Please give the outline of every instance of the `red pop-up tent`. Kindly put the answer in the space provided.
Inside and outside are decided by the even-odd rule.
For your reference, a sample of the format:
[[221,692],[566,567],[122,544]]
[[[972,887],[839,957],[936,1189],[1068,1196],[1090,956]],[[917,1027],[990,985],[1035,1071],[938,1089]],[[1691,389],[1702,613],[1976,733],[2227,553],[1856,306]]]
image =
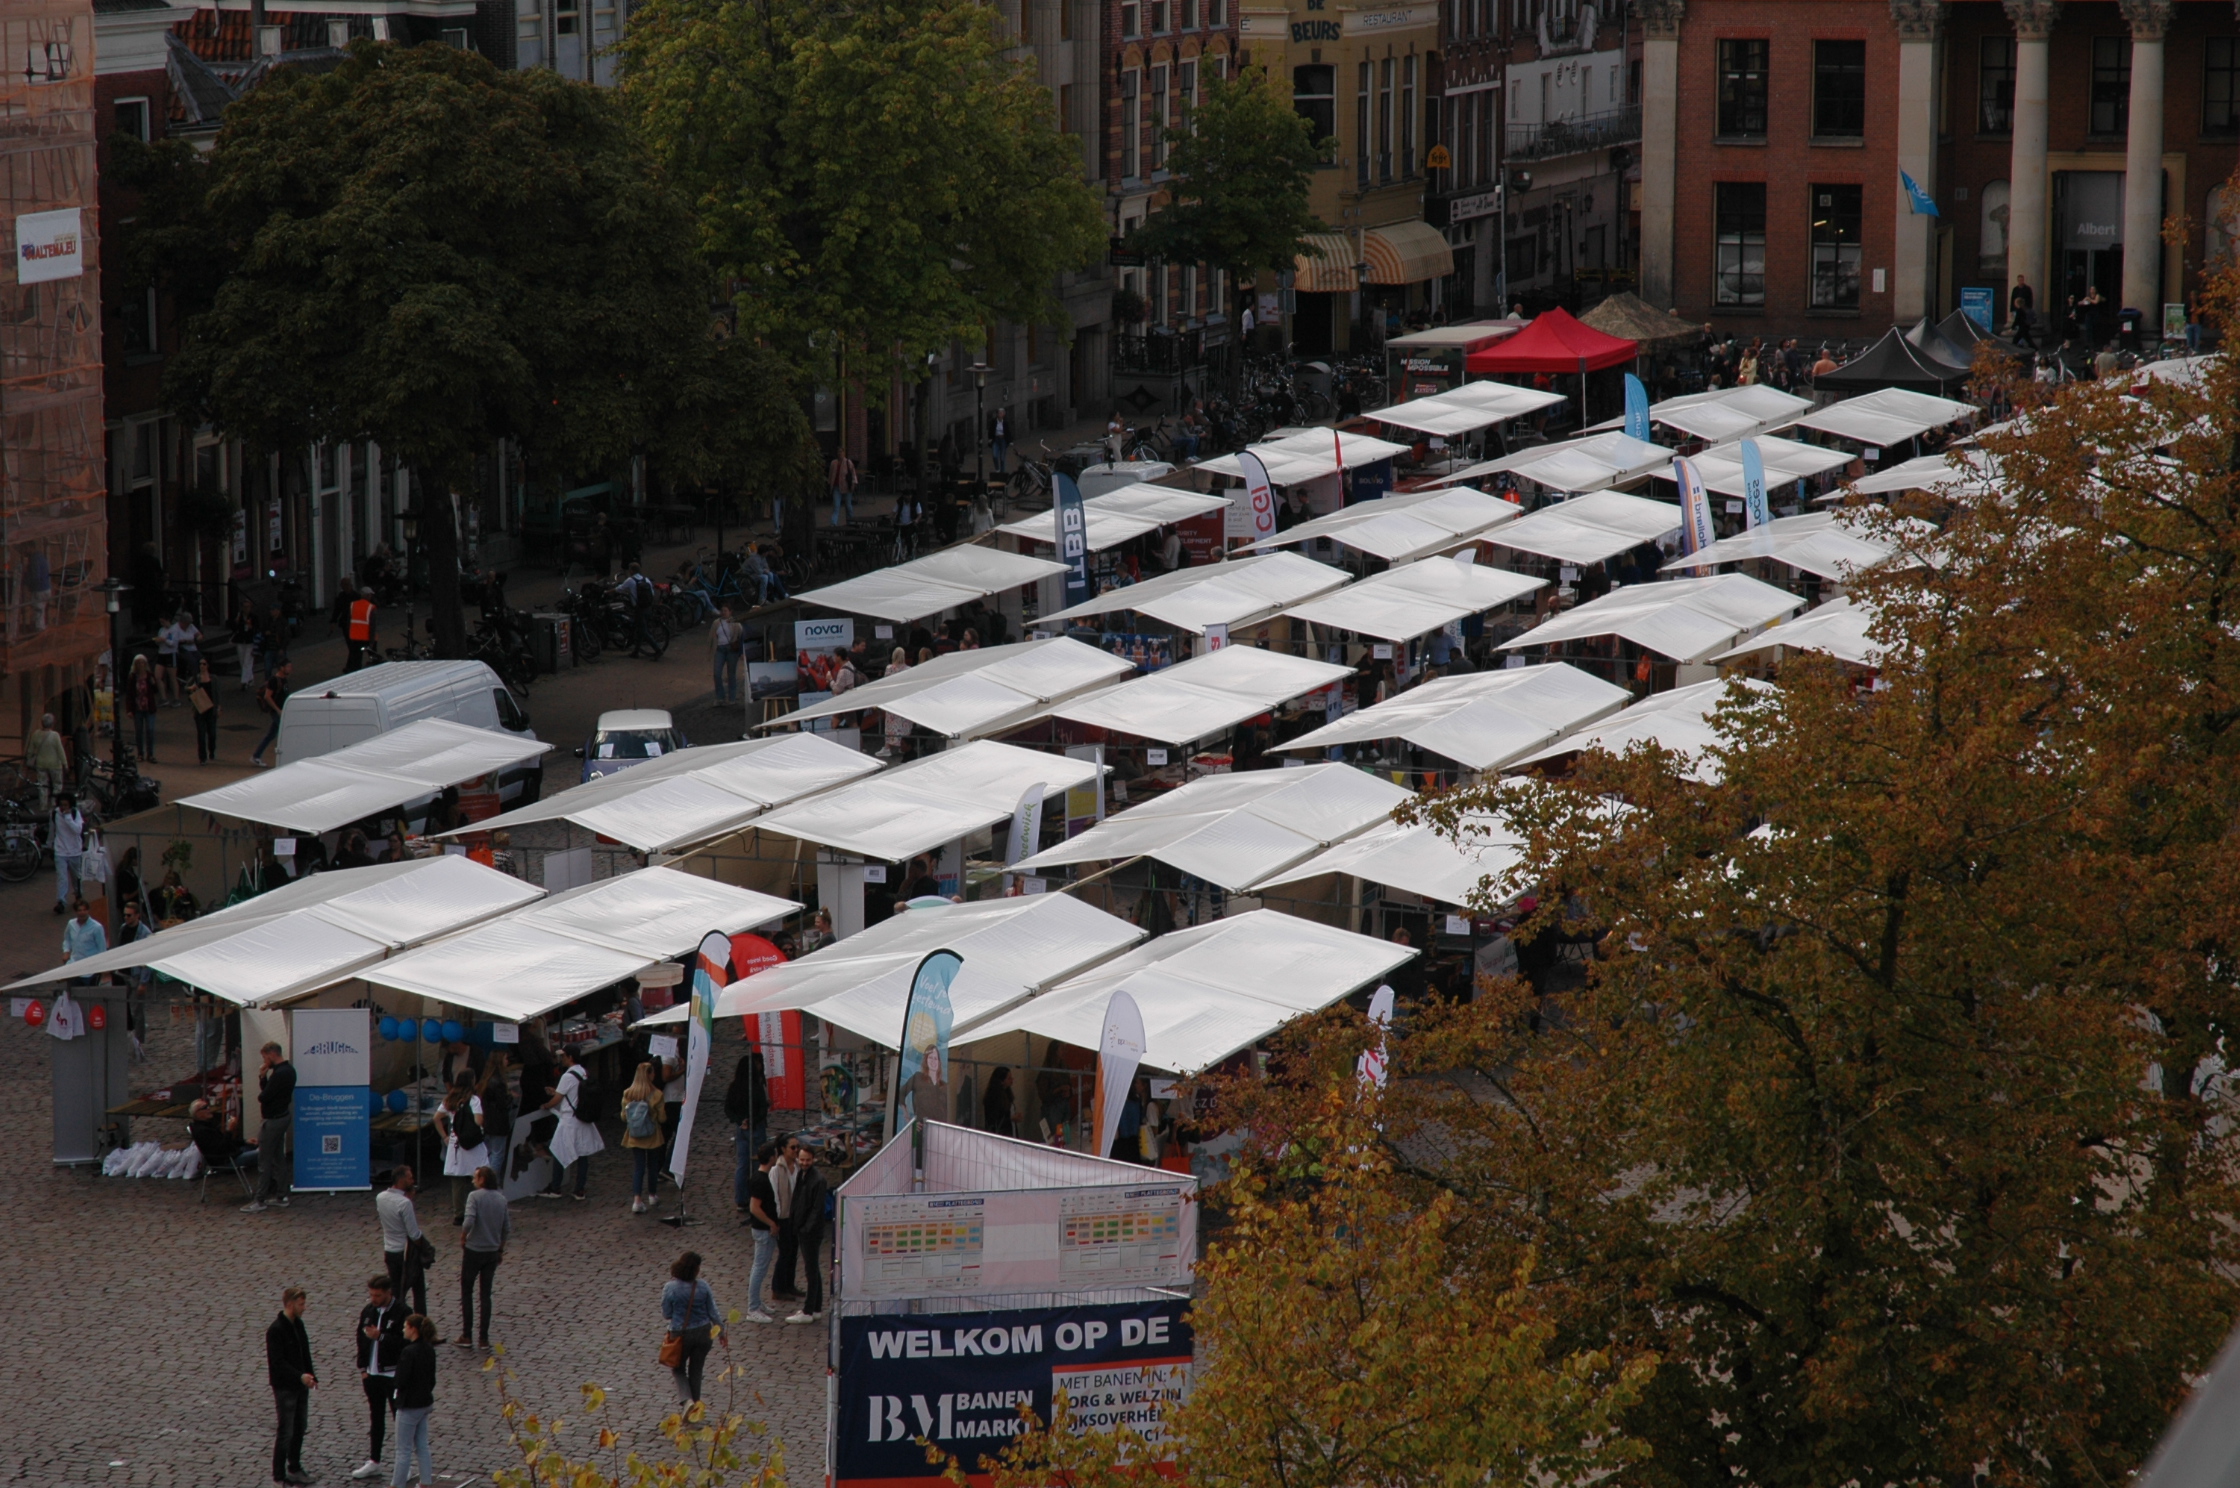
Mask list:
[[1633,362],[1638,350],[1636,341],[1614,337],[1586,325],[1559,307],[1538,315],[1523,331],[1494,347],[1471,354],[1466,361],[1467,372],[1480,374],[1587,373]]

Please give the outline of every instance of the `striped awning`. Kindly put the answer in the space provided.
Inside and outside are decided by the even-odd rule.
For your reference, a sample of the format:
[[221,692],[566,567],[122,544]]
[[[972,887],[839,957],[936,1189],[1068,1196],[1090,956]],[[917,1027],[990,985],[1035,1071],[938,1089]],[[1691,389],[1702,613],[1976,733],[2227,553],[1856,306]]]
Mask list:
[[1296,257],[1296,291],[1315,293],[1352,293],[1360,284],[1356,269],[1357,259],[1353,239],[1342,232],[1306,234],[1303,240],[1307,250]]
[[1368,229],[1365,234],[1365,257],[1370,268],[1368,283],[1381,285],[1406,285],[1446,277],[1454,272],[1453,254],[1442,233],[1419,219]]

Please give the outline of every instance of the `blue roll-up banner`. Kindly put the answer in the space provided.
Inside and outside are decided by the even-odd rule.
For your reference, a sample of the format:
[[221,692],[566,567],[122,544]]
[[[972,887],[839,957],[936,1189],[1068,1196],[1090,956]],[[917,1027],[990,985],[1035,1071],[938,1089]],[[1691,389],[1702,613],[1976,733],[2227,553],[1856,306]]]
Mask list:
[[1058,560],[1068,565],[1064,580],[1065,607],[1069,608],[1087,601],[1092,597],[1084,499],[1074,479],[1062,472],[1054,472],[1052,477],[1056,551]]
[[1761,451],[1754,439],[1743,439],[1739,446],[1745,489],[1746,529],[1753,530],[1767,526],[1771,520]]
[[836,1414],[833,1419],[832,1466],[836,1488],[881,1488],[940,1479],[943,1468],[928,1462],[921,1436],[975,1474],[1023,1430],[1021,1405],[1048,1423],[1057,1390],[1068,1395],[1069,1422],[1077,1431],[1129,1426],[1155,1445],[1164,1442],[1164,1413],[1188,1398],[1194,1347],[1185,1298],[1153,1302],[963,1313],[845,1317],[840,1324]]
[[373,1094],[369,1086],[307,1086],[298,1084],[293,1096],[293,1187],[298,1190],[363,1190],[371,1187],[370,1134]]
[[1624,375],[1625,413],[1624,432],[1628,437],[1646,442],[1651,441],[1651,427],[1650,406],[1645,387],[1634,373]]

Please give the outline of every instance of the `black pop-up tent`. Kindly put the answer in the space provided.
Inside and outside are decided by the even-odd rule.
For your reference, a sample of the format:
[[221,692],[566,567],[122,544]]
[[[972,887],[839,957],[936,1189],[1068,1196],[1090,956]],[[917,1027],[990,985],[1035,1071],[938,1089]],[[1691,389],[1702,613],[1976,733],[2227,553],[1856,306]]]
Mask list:
[[1965,383],[1969,376],[1968,368],[1939,359],[1909,341],[1894,327],[1859,357],[1814,379],[1816,389],[1861,392],[1896,387],[1938,392]]

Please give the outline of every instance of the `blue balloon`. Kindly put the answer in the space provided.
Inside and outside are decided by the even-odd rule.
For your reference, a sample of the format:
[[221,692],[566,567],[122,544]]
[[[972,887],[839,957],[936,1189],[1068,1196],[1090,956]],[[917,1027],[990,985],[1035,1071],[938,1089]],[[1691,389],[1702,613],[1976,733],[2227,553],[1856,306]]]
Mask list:
[[431,1042],[440,1042],[443,1034],[443,1024],[438,1020],[431,1017],[422,1021],[420,1030],[422,1039]]
[[464,1024],[456,1020],[445,1020],[442,1025],[443,1041],[451,1043],[458,1043],[463,1041],[465,1036]]
[[386,1099],[386,1103],[389,1110],[394,1113],[400,1113],[406,1110],[408,1103],[407,1093],[401,1088],[389,1092]]
[[385,1016],[380,1019],[378,1026],[380,1036],[385,1040],[395,1040],[398,1036],[398,1020],[393,1016]]

